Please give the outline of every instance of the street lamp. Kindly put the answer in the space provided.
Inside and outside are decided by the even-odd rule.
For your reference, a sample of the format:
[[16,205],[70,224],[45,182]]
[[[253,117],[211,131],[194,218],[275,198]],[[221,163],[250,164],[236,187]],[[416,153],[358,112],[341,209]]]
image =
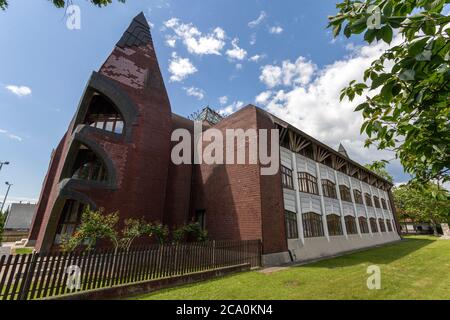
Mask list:
[[3,162],[0,162],[0,172],[3,166],[4,165],[8,165],[11,163],[7,161]]
[[9,193],[10,189],[13,184],[9,183],[10,182],[5,182],[5,183],[8,187],[7,191],[5,195],[4,200],[1,207],[0,212],[1,213],[3,213],[3,209]]

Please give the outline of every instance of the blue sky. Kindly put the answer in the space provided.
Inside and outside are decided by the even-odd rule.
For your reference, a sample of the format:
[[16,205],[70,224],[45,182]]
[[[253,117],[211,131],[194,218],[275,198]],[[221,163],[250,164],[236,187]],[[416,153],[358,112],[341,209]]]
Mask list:
[[[365,48],[358,38],[334,40],[326,28],[327,16],[336,12],[335,0],[273,1],[251,0],[244,1],[226,0],[205,1],[201,0],[179,1],[160,0],[136,1],[128,0],[126,4],[115,3],[101,10],[84,1],[73,1],[81,7],[81,30],[67,29],[64,9],[56,9],[46,0],[12,0],[7,11],[0,13],[0,39],[2,46],[0,53],[0,161],[8,160],[12,163],[0,172],[0,197],[5,191],[3,180],[14,184],[11,190],[11,200],[37,199],[52,151],[65,131],[74,113],[86,83],[92,71],[97,70],[107,57],[134,16],[143,11],[152,25],[153,39],[171,102],[173,112],[186,116],[206,105],[226,113],[235,110],[248,103],[255,103],[284,118],[333,147],[342,140],[354,160],[365,162],[391,156],[375,150],[364,150],[358,128],[360,116],[351,112],[353,104],[338,105],[336,98],[341,87],[362,73],[363,69],[383,47],[379,45]],[[399,164],[395,163],[389,167],[398,182],[407,180]]]

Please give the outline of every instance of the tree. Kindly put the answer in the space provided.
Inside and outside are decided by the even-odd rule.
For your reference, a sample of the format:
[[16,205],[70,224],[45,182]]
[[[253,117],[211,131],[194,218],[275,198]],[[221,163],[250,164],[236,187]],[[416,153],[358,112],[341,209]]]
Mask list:
[[63,237],[61,246],[63,251],[72,251],[82,244],[86,245],[86,249],[89,250],[93,249],[97,242],[102,239],[109,239],[113,244],[116,249],[119,247],[119,238],[116,230],[116,226],[119,220],[119,217],[117,212],[109,214],[104,214],[104,210],[102,208],[98,210],[91,210],[88,205],[82,214],[81,223],[72,236]]
[[121,236],[119,242],[119,246],[124,249],[129,250],[134,240],[138,238],[151,232],[151,225],[147,223],[144,219],[127,219],[124,223],[125,225],[121,233]]
[[2,243],[3,235],[4,231],[5,221],[5,216],[1,211],[0,213],[0,246]]
[[412,182],[395,188],[393,190],[394,202],[398,213],[401,220],[409,219],[413,222],[421,222],[430,223],[433,227],[435,236],[437,234],[437,224],[450,221],[450,195],[448,191],[439,187],[439,185],[432,183],[428,183],[424,185]]
[[[73,0],[49,0],[58,8],[63,8],[67,5],[72,4]],[[100,7],[105,6],[112,3],[112,0],[90,0],[91,3],[95,5]],[[10,0],[0,0],[0,9],[4,10],[8,7],[9,1]],[[117,0],[123,3],[127,0]]]
[[186,242],[203,242],[207,240],[207,231],[203,230],[198,223],[194,222],[193,222],[179,228],[174,231],[173,235],[173,239],[175,243]]
[[329,17],[329,27],[333,29],[333,33],[336,38],[341,32],[347,37],[364,33],[364,40],[370,44],[375,40],[391,44],[395,35],[399,43],[389,48],[364,71],[364,83],[350,82],[349,86],[342,90],[341,100],[346,97],[352,100],[358,95],[367,94],[366,101],[356,107],[355,111],[361,111],[364,119],[360,132],[368,135],[366,146],[374,144],[380,149],[392,149],[396,154],[406,171],[419,181],[425,182],[433,180],[448,181],[450,166],[450,128],[448,121],[450,114],[450,105],[448,101],[450,85],[450,38],[449,17],[442,14],[443,9],[448,0],[372,0],[362,1],[346,0],[336,5],[339,11],[335,16]]
[[388,162],[389,161],[383,160],[379,160],[381,161],[373,161],[372,164],[366,164],[365,167],[370,170],[374,172],[383,178],[392,183],[393,182],[393,178],[391,174],[387,171],[386,166]]

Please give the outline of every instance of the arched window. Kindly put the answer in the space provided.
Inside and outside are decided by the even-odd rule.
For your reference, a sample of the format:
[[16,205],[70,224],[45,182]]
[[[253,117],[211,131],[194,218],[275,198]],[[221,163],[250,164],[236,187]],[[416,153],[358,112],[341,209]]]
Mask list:
[[311,212],[307,212],[309,213],[304,213],[302,214],[303,224],[304,234],[305,238],[316,237],[320,237],[324,236],[324,231],[323,226],[322,219],[321,215]]
[[378,227],[376,221],[376,219],[372,217],[372,218],[369,219],[371,229],[372,233],[374,233],[378,232]]
[[322,182],[323,195],[327,197],[333,198],[337,199],[336,188],[335,183],[332,182],[332,181],[325,179],[323,179]]
[[96,128],[115,133],[122,134],[124,130],[124,121],[122,116],[111,101],[102,95],[96,93],[92,98],[84,123]]
[[310,174],[305,172],[300,172],[298,173],[299,187],[299,191],[302,192],[314,194],[319,194],[318,189],[317,178]]
[[355,203],[360,204],[364,204],[363,201],[362,195],[361,191],[360,191],[357,189],[353,189],[354,199],[355,199]]
[[350,190],[350,188],[344,185],[339,185],[340,194],[341,198],[343,201],[352,202]]
[[369,229],[367,221],[368,220],[364,217],[361,216],[358,218],[360,227],[361,233],[365,234],[369,233]]
[[327,218],[327,222],[328,230],[330,236],[336,236],[343,235],[342,225],[340,216],[339,216],[335,214],[330,214],[325,218]]
[[282,184],[284,188],[293,189],[293,183],[292,170],[284,166],[281,166],[281,170]]
[[297,218],[297,214],[293,212],[287,211],[285,211],[286,234],[286,235],[288,239],[295,239],[299,238],[298,233]]
[[347,234],[356,234],[359,232],[357,231],[356,218],[353,216],[348,215],[343,219],[345,219],[345,223],[347,232]]
[[382,206],[383,209],[387,210],[387,206],[386,201],[385,199],[381,198],[381,202]]
[[85,205],[77,201],[73,200],[67,200],[64,205],[60,218],[58,225],[54,242],[56,244],[60,244],[63,236],[71,236],[75,231],[77,227],[81,221],[81,217],[83,212],[85,208]]
[[73,168],[72,173],[72,177],[79,179],[95,181],[106,181],[108,176],[107,171],[105,166],[101,160],[94,152],[85,146],[81,145],[76,158]]
[[380,218],[378,220],[380,227],[381,232],[386,232],[386,227],[384,219]]
[[364,196],[366,205],[371,207],[373,206],[371,197],[369,193],[364,193]]
[[374,204],[376,208],[381,208],[379,198],[376,196],[372,197],[374,198]]
[[388,231],[391,232],[393,231],[392,228],[391,220],[387,219],[386,218],[386,223]]

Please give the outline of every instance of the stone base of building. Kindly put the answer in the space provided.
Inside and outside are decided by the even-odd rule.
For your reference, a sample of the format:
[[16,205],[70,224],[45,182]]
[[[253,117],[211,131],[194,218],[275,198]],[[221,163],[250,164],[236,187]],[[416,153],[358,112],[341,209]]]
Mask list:
[[282,252],[262,255],[262,265],[265,267],[276,266],[285,264],[291,262],[291,258],[289,252],[285,251],[287,252]]
[[294,239],[288,240],[288,246],[291,254],[294,261],[300,262],[313,260],[342,254],[342,253],[373,247],[379,245],[401,240],[400,236],[395,232],[381,233],[383,234],[375,233],[372,235],[368,234],[358,235],[349,235],[347,239],[345,236],[331,236],[329,242],[326,237],[310,238],[305,239],[304,245],[299,239]]

